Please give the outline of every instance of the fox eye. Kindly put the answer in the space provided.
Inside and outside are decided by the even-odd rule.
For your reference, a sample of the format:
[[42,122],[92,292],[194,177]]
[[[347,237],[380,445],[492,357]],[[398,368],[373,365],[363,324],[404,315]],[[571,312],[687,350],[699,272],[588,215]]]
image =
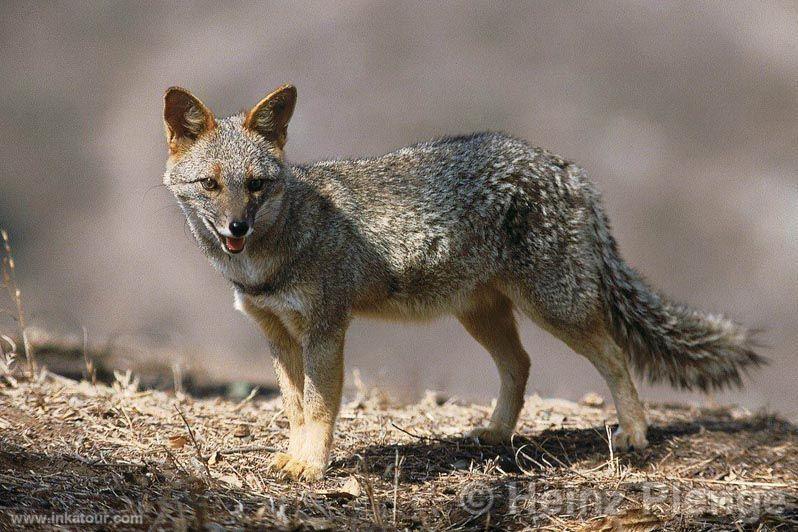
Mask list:
[[202,186],[205,190],[209,191],[216,190],[219,186],[216,180],[212,178],[206,178],[202,180],[201,181]]
[[264,187],[265,183],[263,179],[252,179],[247,182],[246,187],[249,192],[256,192],[261,191]]

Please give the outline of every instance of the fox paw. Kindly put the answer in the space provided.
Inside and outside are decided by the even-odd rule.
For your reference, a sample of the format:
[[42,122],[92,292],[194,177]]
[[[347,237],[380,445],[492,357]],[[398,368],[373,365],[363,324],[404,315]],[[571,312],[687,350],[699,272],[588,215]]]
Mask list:
[[628,449],[640,450],[645,449],[649,443],[646,437],[646,428],[644,427],[631,430],[628,432],[619,427],[612,435],[612,444],[614,449],[623,450],[630,450]]
[[511,432],[505,430],[487,427],[481,427],[473,429],[467,433],[466,437],[474,439],[478,441],[478,443],[486,445],[499,445],[504,444],[510,441]]
[[319,480],[323,477],[324,471],[324,467],[312,464],[295,458],[289,454],[280,452],[275,454],[270,464],[269,468],[280,476],[294,480],[315,481]]

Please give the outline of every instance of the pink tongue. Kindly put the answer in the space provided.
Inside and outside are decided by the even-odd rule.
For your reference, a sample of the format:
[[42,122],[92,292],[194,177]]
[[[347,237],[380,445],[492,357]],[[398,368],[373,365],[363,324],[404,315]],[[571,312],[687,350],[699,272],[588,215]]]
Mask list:
[[243,249],[245,242],[245,238],[241,238],[225,237],[225,242],[228,250],[236,252],[240,251]]

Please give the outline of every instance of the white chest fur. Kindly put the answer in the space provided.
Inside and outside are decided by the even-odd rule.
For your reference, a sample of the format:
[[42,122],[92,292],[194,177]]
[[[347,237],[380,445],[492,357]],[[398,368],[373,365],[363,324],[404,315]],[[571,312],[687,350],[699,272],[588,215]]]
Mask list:
[[234,308],[245,314],[248,314],[247,306],[252,306],[272,313],[277,317],[295,338],[302,338],[298,325],[308,317],[308,305],[305,297],[298,291],[287,289],[273,294],[253,296],[243,294],[236,291],[234,297]]
[[228,280],[244,285],[257,285],[262,283],[264,279],[272,277],[274,273],[275,267],[272,261],[268,259],[260,258],[256,261],[251,258],[245,251],[244,253],[234,256],[223,256],[210,258],[213,265]]

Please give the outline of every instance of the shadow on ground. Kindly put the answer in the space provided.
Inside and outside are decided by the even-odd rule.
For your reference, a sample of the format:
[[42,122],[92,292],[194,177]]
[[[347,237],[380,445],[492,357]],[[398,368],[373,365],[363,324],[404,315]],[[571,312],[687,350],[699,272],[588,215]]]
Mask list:
[[[480,445],[471,438],[432,438],[419,436],[416,443],[400,445],[368,446],[356,450],[356,456],[332,465],[346,469],[365,464],[374,473],[393,469],[396,452],[405,458],[406,465],[426,463],[426,467],[409,467],[402,481],[423,482],[438,474],[447,474],[459,467],[481,469],[495,464],[507,473],[522,474],[537,464],[545,468],[569,468],[578,463],[596,465],[611,459],[606,435],[596,427],[587,429],[561,429],[545,431],[535,435],[516,435],[510,444],[499,446]],[[741,420],[702,417],[691,421],[677,422],[662,426],[651,426],[648,433],[649,447],[641,451],[615,453],[620,465],[641,468],[674,452],[671,443],[686,436],[709,432],[730,435],[741,440],[777,448],[798,434],[798,428],[776,417],[762,416]]]

